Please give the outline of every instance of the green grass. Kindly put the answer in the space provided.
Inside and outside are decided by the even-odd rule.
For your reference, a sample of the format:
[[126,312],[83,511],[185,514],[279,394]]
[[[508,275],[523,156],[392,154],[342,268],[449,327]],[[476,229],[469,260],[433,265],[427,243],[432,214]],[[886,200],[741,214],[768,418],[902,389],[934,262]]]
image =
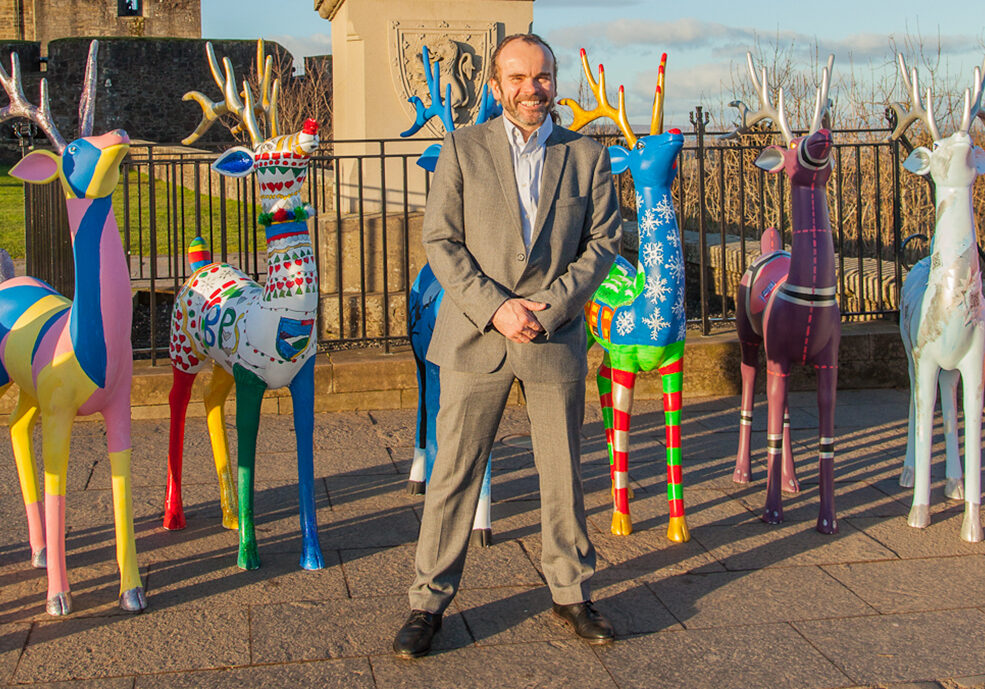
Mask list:
[[[168,227],[175,227],[180,235],[184,222],[183,239],[179,236],[178,247],[181,252],[195,235],[196,226],[194,193],[186,188],[182,199],[182,188],[177,188],[178,212],[174,214],[173,197],[164,181],[156,181],[155,186],[156,245],[158,254],[170,254],[174,243],[174,237]],[[23,183],[9,175],[10,166],[0,165],[0,248],[6,249],[13,258],[23,258],[25,254],[25,229]],[[129,190],[131,199],[129,225],[131,253],[148,255],[150,249],[150,207],[148,195],[149,186],[147,175],[131,171]],[[246,226],[252,230],[252,215],[247,204],[238,204],[234,198],[226,200],[227,236],[226,249],[230,254],[239,250],[241,245],[241,228],[245,219]],[[216,256],[220,256],[220,205],[218,196],[212,199],[212,212],[209,211],[209,196],[201,195],[201,231],[208,243],[210,216],[212,221],[213,245]],[[122,181],[113,193],[113,207],[118,226],[124,236],[124,187]],[[259,252],[265,251],[264,233],[258,232]],[[141,202],[138,207],[137,184],[141,185]],[[252,235],[248,243],[252,251]]]
[[6,249],[13,258],[23,258],[25,254],[25,232],[23,183],[8,174],[12,166],[6,165],[0,165],[0,248]]

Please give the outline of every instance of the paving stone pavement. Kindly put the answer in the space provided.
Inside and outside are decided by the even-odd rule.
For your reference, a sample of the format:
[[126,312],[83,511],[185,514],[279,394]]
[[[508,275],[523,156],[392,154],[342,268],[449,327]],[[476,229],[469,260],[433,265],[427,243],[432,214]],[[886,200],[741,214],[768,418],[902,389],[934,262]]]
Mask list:
[[265,417],[261,422],[255,508],[262,568],[248,572],[236,569],[237,534],[221,528],[217,487],[204,420],[189,418],[185,462],[186,530],[170,533],[161,528],[168,422],[140,420],[134,424],[133,489],[138,555],[150,607],[138,616],[119,611],[109,472],[101,423],[77,423],[69,471],[67,553],[76,612],[59,620],[44,613],[45,573],[29,566],[25,519],[9,443],[0,443],[0,616],[0,682],[5,686],[143,689],[154,687],[440,687],[779,688],[870,687],[959,689],[985,686],[985,545],[960,541],[961,505],[944,499],[941,427],[935,438],[932,525],[920,531],[905,525],[911,491],[896,484],[906,436],[907,394],[899,389],[839,392],[836,455],[836,496],[841,532],[833,537],[817,534],[816,412],[812,394],[795,393],[791,399],[792,435],[802,492],[784,497],[786,523],[773,527],[760,522],[765,480],[765,402],[756,407],[753,482],[745,487],[731,483],[738,416],[738,398],[688,399],[683,414],[685,505],[693,539],[684,545],[668,542],[661,403],[640,400],[633,421],[630,459],[635,533],[626,538],[611,535],[608,469],[598,408],[588,405],[583,464],[590,533],[599,555],[594,598],[619,632],[615,644],[593,647],[578,640],[553,616],[541,569],[537,483],[523,408],[508,408],[493,455],[494,546],[471,549],[463,582],[430,657],[412,662],[393,658],[389,645],[405,614],[423,498],[406,493],[416,413],[406,410],[318,415],[315,432],[316,503],[326,569],[316,572],[301,571],[293,435],[289,417]]

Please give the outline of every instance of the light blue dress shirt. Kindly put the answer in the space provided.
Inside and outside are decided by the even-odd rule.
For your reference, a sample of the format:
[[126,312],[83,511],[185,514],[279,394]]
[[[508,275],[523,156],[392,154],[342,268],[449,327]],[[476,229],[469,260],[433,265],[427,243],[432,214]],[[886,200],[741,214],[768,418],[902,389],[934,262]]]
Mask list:
[[536,219],[545,154],[546,142],[553,130],[553,123],[550,116],[546,117],[544,123],[524,142],[522,130],[503,115],[513,163],[517,187],[524,244],[526,248],[530,248],[533,225]]

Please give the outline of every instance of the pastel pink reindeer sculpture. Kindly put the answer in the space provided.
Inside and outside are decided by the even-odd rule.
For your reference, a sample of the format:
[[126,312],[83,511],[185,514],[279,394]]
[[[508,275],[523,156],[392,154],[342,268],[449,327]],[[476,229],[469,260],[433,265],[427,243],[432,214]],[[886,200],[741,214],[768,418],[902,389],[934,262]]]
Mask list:
[[[963,116],[959,129],[945,138],[940,133],[933,113],[931,89],[926,90],[926,108],[922,105],[916,69],[909,76],[902,53],[898,57],[899,70],[911,101],[909,111],[894,104],[898,122],[890,138],[898,138],[914,121],[922,121],[934,139],[933,150],[921,146],[912,151],[903,166],[914,174],[932,176],[935,187],[937,217],[930,255],[914,265],[903,284],[900,329],[907,357],[911,388],[907,450],[899,485],[915,488],[908,522],[910,526],[921,528],[929,525],[931,439],[937,387],[940,383],[947,441],[945,493],[950,499],[965,499],[965,512],[960,536],[971,543],[983,540],[980,516],[981,484],[981,421],[983,402],[983,356],[985,352],[985,304],[983,300],[972,191],[977,176],[985,173],[985,152],[972,141],[969,132],[976,116],[985,118],[981,109],[984,69],[975,68],[973,89],[965,89]],[[957,439],[956,394],[959,373],[963,384],[965,463],[963,491]]]
[[772,173],[784,172],[790,180],[793,232],[791,253],[783,251],[779,233],[771,227],[762,237],[762,256],[744,273],[736,295],[736,323],[741,351],[742,400],[739,445],[733,481],[746,484],[750,479],[750,436],[759,347],[765,345],[768,407],[768,468],[766,504],[762,519],[769,523],[782,523],[781,490],[798,491],[789,439],[787,381],[793,364],[811,365],[816,369],[819,425],[819,514],[816,529],[829,535],[838,531],[833,498],[834,426],[841,311],[836,300],[836,273],[825,186],[831,172],[832,137],[822,123],[829,105],[828,92],[834,56],[829,56],[816,97],[814,113],[808,134],[794,138],[785,115],[782,88],[775,107],[771,105],[765,67],[758,80],[750,53],[746,55],[749,72],[760,99],[760,111],[743,114],[743,129],[769,117],[781,131],[786,145],[767,147],[756,160],[757,167]]
[[[306,220],[312,209],[300,200],[309,156],[318,147],[318,123],[307,119],[301,132],[279,136],[276,114],[278,81],[271,82],[272,59],[264,56],[263,41],[258,41],[257,66],[264,64],[261,99],[255,102],[249,84],[243,82],[243,101],[238,94],[232,65],[226,57],[223,78],[211,44],[206,44],[211,73],[226,99],[216,104],[198,91],[184,96],[201,104],[204,119],[194,133],[183,141],[186,145],[198,139],[221,114],[233,113],[240,122],[232,131],[247,131],[253,148],[236,147],[222,153],[212,166],[220,174],[241,177],[257,172],[263,212],[258,219],[265,228],[267,244],[267,278],[262,286],[229,264],[213,263],[200,237],[193,241],[189,251],[195,271],[177,294],[171,328],[170,356],[172,365],[171,425],[164,527],[178,530],[185,526],[181,495],[181,472],[185,415],[195,375],[212,359],[212,379],[205,395],[207,419],[219,481],[223,523],[228,528],[239,528],[238,565],[245,570],[260,567],[253,517],[254,464],[261,402],[265,390],[287,386],[291,392],[298,461],[300,516],[302,536],[301,566],[306,569],[324,568],[315,519],[313,457],[315,321],[318,297],[317,270]],[[228,455],[223,416],[224,402],[234,383],[236,387],[236,418],[239,489],[238,514]],[[257,114],[265,116],[271,138],[262,136]]]
[[[73,611],[65,558],[66,481],[72,425],[76,415],[103,414],[111,469],[118,565],[121,577],[120,606],[130,612],[147,607],[136,560],[130,484],[131,434],[130,398],[132,371],[130,278],[128,266],[111,206],[111,195],[119,180],[121,163],[129,148],[129,138],[122,129],[91,137],[93,127],[97,42],[91,42],[79,112],[80,138],[66,144],[56,127],[50,110],[46,80],[41,80],[40,107],[29,104],[24,95],[17,53],[11,54],[11,75],[0,67],[0,79],[11,103],[0,110],[0,121],[16,117],[29,118],[43,130],[57,151],[33,150],[9,172],[20,180],[35,184],[60,180],[66,199],[75,264],[75,292],[72,301],[57,293],[48,284],[31,277],[12,278],[0,284],[0,394],[15,382],[21,391],[10,419],[11,438],[28,519],[33,565],[48,568],[47,612],[63,616]],[[44,515],[33,455],[33,429],[41,413],[44,472]]]

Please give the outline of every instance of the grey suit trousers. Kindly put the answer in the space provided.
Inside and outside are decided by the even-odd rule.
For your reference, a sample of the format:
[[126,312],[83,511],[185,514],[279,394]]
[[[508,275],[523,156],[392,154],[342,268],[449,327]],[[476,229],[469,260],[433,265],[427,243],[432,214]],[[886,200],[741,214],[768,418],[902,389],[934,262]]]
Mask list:
[[[427,490],[416,557],[416,576],[409,593],[411,608],[442,614],[459,587],[486,464],[515,375],[507,360],[493,373],[458,372],[442,366],[440,407],[437,419],[437,454]],[[561,382],[523,382],[531,428],[535,463],[540,479],[542,538],[542,565],[554,602],[566,605],[590,599],[589,581],[594,572],[596,555],[587,533],[580,468],[580,434],[584,416],[585,384],[584,379]]]

